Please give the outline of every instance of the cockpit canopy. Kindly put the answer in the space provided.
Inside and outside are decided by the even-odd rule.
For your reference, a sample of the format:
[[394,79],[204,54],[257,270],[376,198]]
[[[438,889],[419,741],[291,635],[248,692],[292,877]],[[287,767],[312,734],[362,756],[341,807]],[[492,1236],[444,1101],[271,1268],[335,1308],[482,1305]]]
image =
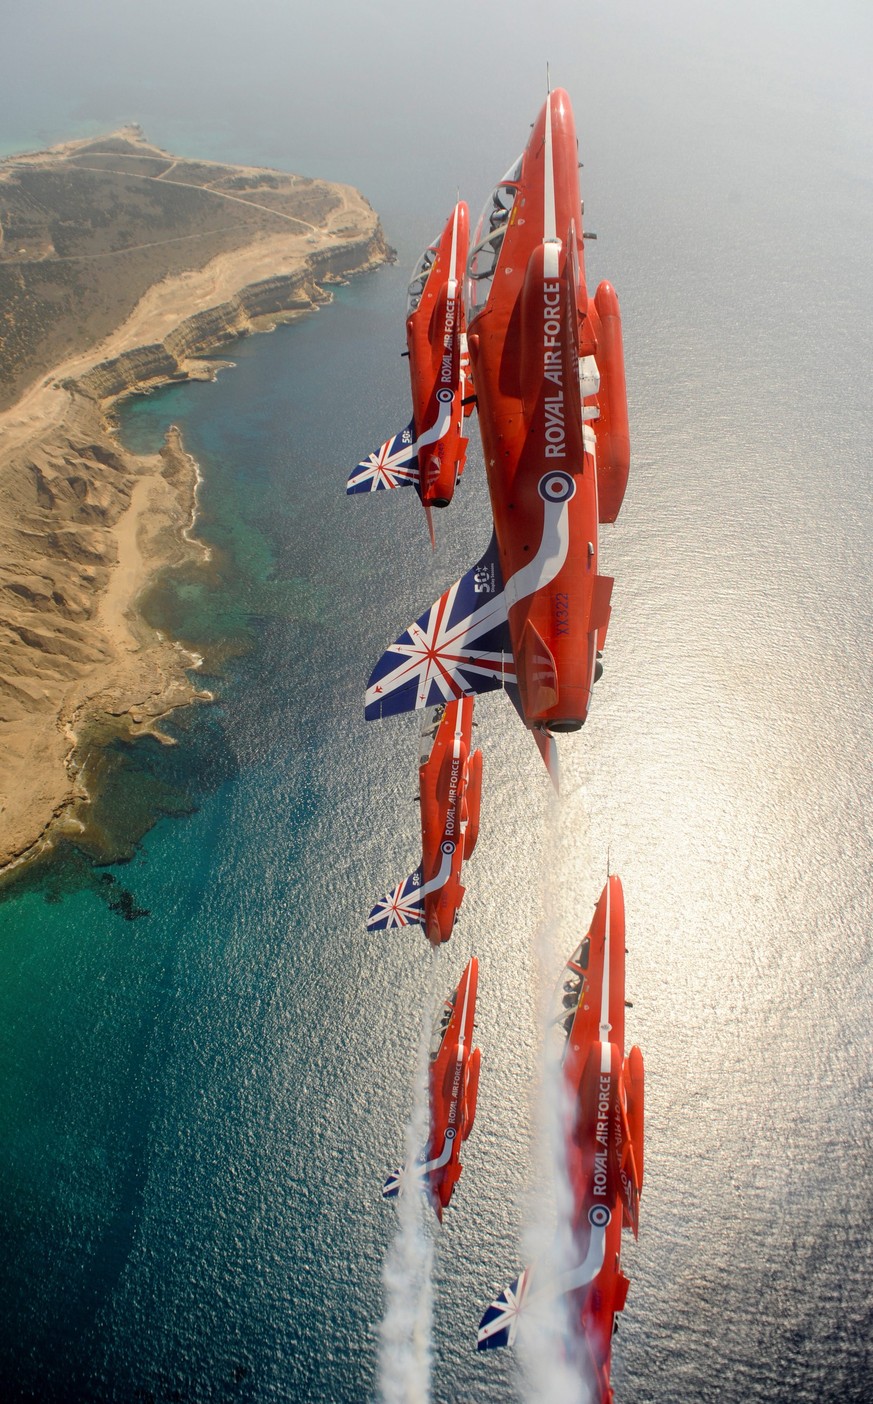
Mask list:
[[436,260],[439,248],[439,239],[425,249],[417,264],[407,289],[407,318],[418,308],[431,270]]
[[438,1054],[455,1009],[457,997],[457,990],[454,990],[443,1003],[433,1025],[430,1047],[430,1055],[432,1061]]
[[559,1050],[564,1051],[578,1008],[588,984],[585,972],[588,968],[590,949],[590,938],[586,936],[574,953],[564,970],[562,979],[556,991],[555,1002],[557,1006],[555,1016],[552,1021],[552,1027],[556,1034]]
[[521,155],[493,190],[477,225],[468,261],[465,283],[466,312],[468,324],[487,302],[506,230],[517,194],[523,159]]

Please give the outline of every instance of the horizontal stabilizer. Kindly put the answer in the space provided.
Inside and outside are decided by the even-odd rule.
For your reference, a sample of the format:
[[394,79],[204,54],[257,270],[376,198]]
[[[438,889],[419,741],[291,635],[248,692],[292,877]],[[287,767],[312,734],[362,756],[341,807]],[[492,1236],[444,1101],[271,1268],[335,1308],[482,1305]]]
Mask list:
[[495,537],[479,562],[453,585],[385,651],[370,677],[365,700],[365,718],[374,719],[432,706],[463,696],[487,692],[515,682],[515,668],[511,649],[504,592]]
[[511,1346],[515,1343],[518,1330],[520,1314],[523,1308],[529,1276],[528,1270],[524,1270],[492,1303],[481,1318],[477,1338],[477,1350],[483,1350]]
[[357,465],[348,479],[347,494],[367,493],[406,486],[419,487],[419,470],[414,420],[406,428],[382,445],[379,450]]
[[[597,575],[595,578],[588,624],[588,632],[602,631],[604,638],[610,617],[610,603],[612,590],[614,582],[611,577]],[[598,636],[598,647],[602,647],[602,639]]]
[[624,1273],[619,1271],[616,1280],[616,1286],[614,1302],[614,1310],[617,1312],[623,1310],[626,1303],[630,1281]]
[[422,888],[422,869],[418,868],[374,906],[369,915],[367,925],[369,931],[397,928],[415,924],[422,925],[424,918],[424,904]]

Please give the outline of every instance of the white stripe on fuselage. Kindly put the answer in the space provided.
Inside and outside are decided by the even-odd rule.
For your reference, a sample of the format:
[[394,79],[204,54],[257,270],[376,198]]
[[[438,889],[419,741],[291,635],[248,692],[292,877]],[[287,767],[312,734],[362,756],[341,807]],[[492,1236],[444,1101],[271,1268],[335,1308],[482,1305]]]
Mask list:
[[540,545],[535,557],[512,576],[506,583],[504,591],[507,612],[512,606],[550,583],[560,572],[566,559],[569,547],[569,507],[566,501],[562,503],[544,502],[543,532]]
[[[563,1295],[576,1291],[592,1282],[602,1268],[605,1256],[606,1228],[592,1226],[586,1255],[582,1263],[551,1278],[539,1285],[539,1276],[536,1265],[527,1271],[527,1283],[522,1302],[519,1306],[511,1324],[509,1344],[512,1344],[521,1323],[522,1315],[529,1316],[531,1307],[554,1300]],[[498,1318],[480,1331],[478,1340],[485,1340],[506,1327],[505,1318]]]
[[440,867],[436,875],[418,889],[409,893],[404,900],[407,904],[440,889],[446,882],[451,872],[452,860],[452,855],[441,851],[441,862]]
[[436,421],[430,428],[422,433],[408,451],[410,455],[416,454],[423,448],[443,438],[450,428],[452,416],[453,402],[446,405],[438,400],[438,412]]
[[[471,971],[467,978],[463,1003],[455,1064],[456,1069],[463,1064],[465,1047],[464,1038],[465,1033],[471,976]],[[452,1150],[457,1134],[452,1137],[445,1137],[442,1150],[438,1158],[425,1163],[424,1168],[426,1172],[443,1167],[451,1157]],[[459,1085],[458,1097],[461,1098],[461,1090]]]
[[611,1026],[609,1020],[610,976],[611,918],[611,893],[610,880],[608,879],[606,889],[605,932],[600,1024],[599,1035],[602,1044],[601,1061],[601,1075],[611,1071],[611,1046],[609,1040]]
[[557,239],[555,193],[551,115],[551,96],[547,98],[545,124],[544,215],[544,243],[554,243]]

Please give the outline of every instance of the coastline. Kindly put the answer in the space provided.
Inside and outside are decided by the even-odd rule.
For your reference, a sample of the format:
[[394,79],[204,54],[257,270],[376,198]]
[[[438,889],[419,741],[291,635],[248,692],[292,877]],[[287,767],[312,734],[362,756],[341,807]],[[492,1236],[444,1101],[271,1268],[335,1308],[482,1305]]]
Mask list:
[[0,882],[46,851],[57,837],[79,833],[89,796],[77,755],[78,738],[97,721],[106,721],[130,738],[150,734],[166,742],[159,725],[176,708],[211,699],[191,678],[202,661],[149,626],[138,610],[139,597],[159,572],[178,564],[208,560],[208,548],[195,536],[199,468],[172,427],[160,453],[138,458],[118,441],[111,411],[124,397],[179,380],[212,378],[220,367],[201,358],[240,336],[304,315],[330,299],[329,286],[391,259],[377,216],[360,194],[349,187],[331,186],[337,199],[322,229],[257,235],[250,243],[153,284],[119,326],[91,349],[79,349],[37,380],[0,417],[0,730]]

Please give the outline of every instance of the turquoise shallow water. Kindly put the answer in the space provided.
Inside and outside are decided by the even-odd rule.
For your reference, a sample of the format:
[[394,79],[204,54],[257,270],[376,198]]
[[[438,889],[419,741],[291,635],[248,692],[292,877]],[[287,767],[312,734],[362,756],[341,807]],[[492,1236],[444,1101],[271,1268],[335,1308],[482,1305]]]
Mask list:
[[[482,1086],[463,1178],[435,1247],[433,1400],[477,1404],[519,1396],[511,1360],[477,1357],[471,1343],[481,1309],[516,1270],[535,1164],[538,1001],[586,924],[609,860],[624,882],[628,915],[628,1040],[640,1042],[647,1062],[647,1176],[640,1243],[625,1250],[632,1287],[614,1352],[613,1380],[619,1401],[865,1401],[871,1396],[870,871],[869,248],[873,209],[858,162],[821,115],[819,95],[785,94],[761,60],[735,122],[720,121],[696,74],[689,90],[671,87],[648,128],[632,105],[609,131],[595,122],[583,179],[601,241],[589,247],[590,273],[614,279],[624,307],[634,458],[628,501],[601,549],[617,581],[604,672],[585,731],[563,742],[564,793],[554,809],[536,752],[500,696],[477,708],[485,765],[482,830],[456,935],[437,955],[409,934],[367,938],[362,926],[371,902],[416,862],[415,719],[363,726],[362,685],[384,644],[479,555],[489,535],[482,465],[475,447],[455,510],[439,515],[435,557],[414,501],[348,501],[342,493],[349,464],[407,419],[401,319],[406,271],[444,213],[417,206],[381,171],[399,265],[359,280],[311,319],[237,345],[216,383],[168,388],[123,410],[122,435],[151,450],[175,421],[204,471],[199,530],[215,549],[209,569],[166,581],[147,603],[151,617],[206,653],[215,702],[175,718],[176,746],[113,747],[101,821],[130,842],[157,815],[128,862],[100,869],[69,851],[0,904],[3,974],[0,984],[0,1207],[8,1244],[0,1286],[0,1379],[10,1399],[359,1401],[374,1398],[381,1266],[394,1222],[378,1191],[402,1148],[423,1011],[479,955]],[[498,144],[489,127],[465,158],[473,207],[524,140],[525,116]]]

